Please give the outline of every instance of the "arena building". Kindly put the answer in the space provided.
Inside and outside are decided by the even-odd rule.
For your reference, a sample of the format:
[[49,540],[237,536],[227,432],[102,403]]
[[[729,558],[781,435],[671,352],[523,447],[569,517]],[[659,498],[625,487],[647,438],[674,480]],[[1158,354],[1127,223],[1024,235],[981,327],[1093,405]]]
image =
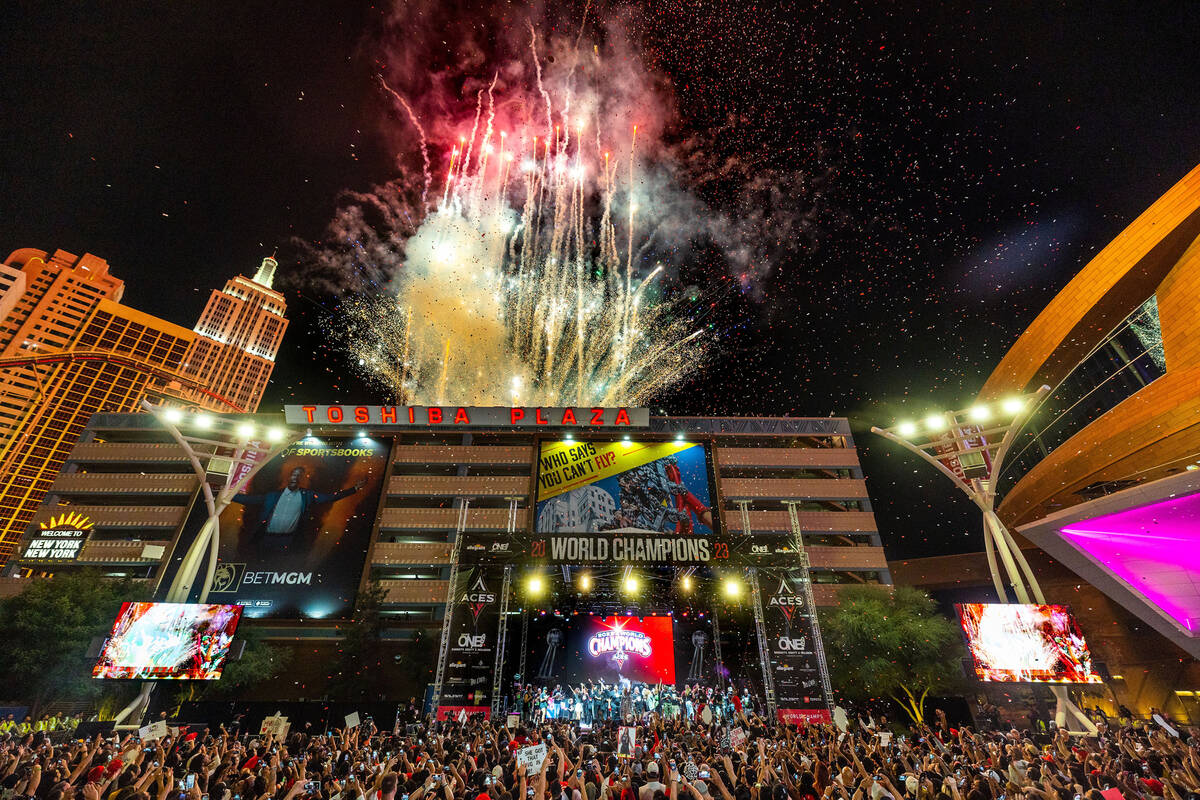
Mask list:
[[[840,418],[707,418],[652,416],[644,409],[425,408],[289,405],[285,415],[221,415],[220,420],[258,436],[286,434],[288,447],[258,470],[221,517],[220,552],[207,602],[241,603],[252,626],[303,654],[274,689],[281,699],[320,696],[323,667],[314,655],[332,651],[361,591],[376,582],[391,655],[398,660],[413,637],[425,641],[428,661],[384,690],[407,698],[415,683],[442,676],[456,664],[447,610],[470,607],[475,628],[488,613],[508,617],[625,614],[645,617],[678,614],[711,620],[716,604],[702,598],[702,586],[732,574],[757,579],[754,563],[761,563],[765,604],[792,593],[792,569],[806,562],[811,604],[836,604],[839,586],[892,583],[848,422]],[[162,419],[152,414],[96,414],[73,450],[8,568],[5,589],[14,592],[30,577],[90,567],[166,587],[207,515],[194,465]],[[770,618],[731,611],[726,630],[709,630],[689,641],[742,648],[735,624],[772,626]],[[216,457],[203,464],[215,486],[239,479],[238,467]],[[179,430],[203,438],[216,415],[179,414]],[[513,673],[533,648],[514,630],[508,639]],[[503,627],[485,672],[499,683]],[[285,508],[289,488],[306,491],[290,514]],[[476,698],[443,699],[446,706],[481,706]],[[531,574],[546,582],[544,593],[523,582]],[[674,536],[639,537],[641,531]]]
[[[1169,710],[1176,718],[1200,723],[1200,709],[1195,700],[1200,684],[1200,548],[1200,368],[1200,238],[1200,171],[1198,167],[1161,197],[1091,261],[1058,293],[1010,348],[980,392],[982,402],[1051,386],[1014,447],[997,482],[998,515],[1019,537],[1030,556],[1051,602],[1071,603],[1099,661],[1112,673],[1111,692],[1094,697],[1096,704],[1148,712],[1151,707]],[[958,597],[987,590],[988,574],[981,553],[894,562],[897,580]]]

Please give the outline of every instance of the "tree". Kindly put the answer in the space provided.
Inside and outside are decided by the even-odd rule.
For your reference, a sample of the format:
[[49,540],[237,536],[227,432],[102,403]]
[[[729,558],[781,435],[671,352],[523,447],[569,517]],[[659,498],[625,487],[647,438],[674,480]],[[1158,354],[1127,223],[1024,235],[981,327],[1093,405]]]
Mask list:
[[961,660],[965,654],[958,628],[939,613],[933,600],[925,593],[910,587],[864,586],[845,587],[839,594],[839,606],[820,611],[821,630],[833,682],[838,690],[851,699],[867,699],[884,695],[893,698],[918,725],[924,723],[924,703],[929,694],[953,689],[962,679]]
[[34,581],[19,594],[0,601],[0,638],[5,644],[0,650],[0,677],[8,687],[19,687],[22,697],[31,701],[31,713],[36,715],[46,703],[57,700],[85,700],[95,698],[105,690],[105,683],[91,678],[92,662],[86,656],[91,641],[110,632],[122,602],[147,600],[150,594],[149,585],[128,579],[116,580],[105,578],[95,571],[88,570]]
[[238,637],[244,640],[245,645],[240,659],[227,662],[220,680],[211,684],[205,695],[232,696],[242,690],[278,676],[291,660],[292,653],[290,649],[269,644],[263,638],[261,629],[253,627],[239,628]]
[[342,629],[343,636],[338,656],[330,677],[329,696],[338,700],[376,700],[382,696],[381,681],[386,672],[383,660],[382,631],[383,626],[382,607],[387,595],[377,581],[370,584],[357,596],[353,618]]
[[240,659],[226,661],[220,680],[214,681],[187,681],[175,695],[176,715],[184,702],[239,697],[247,689],[278,676],[291,660],[292,650],[272,645],[264,640],[261,629],[246,625],[244,620],[238,629],[237,638],[244,641],[244,647]]

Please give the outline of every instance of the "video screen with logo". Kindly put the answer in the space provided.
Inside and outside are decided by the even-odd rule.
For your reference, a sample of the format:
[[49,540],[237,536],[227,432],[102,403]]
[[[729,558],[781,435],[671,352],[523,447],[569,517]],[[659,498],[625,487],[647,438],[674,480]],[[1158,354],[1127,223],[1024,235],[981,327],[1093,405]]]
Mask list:
[[542,685],[569,684],[577,685],[589,680],[609,684],[623,682],[674,685],[676,680],[675,629],[673,618],[669,616],[593,616],[580,614],[567,616],[547,615],[538,617],[530,626],[527,668],[529,682]]
[[[247,617],[287,619],[347,619],[352,613],[387,472],[390,442],[358,438],[325,440],[307,439],[285,450],[261,468],[221,515],[219,561],[210,595],[211,599],[243,605]],[[206,519],[202,502],[197,502],[188,526],[195,533]]]
[[979,680],[987,682],[1102,683],[1102,679],[1094,670],[1090,650],[1071,611],[1064,605],[1030,604],[958,604],[960,620]]
[[242,612],[239,605],[128,602],[123,604],[93,672],[94,678],[219,680]]
[[539,458],[536,521],[537,533],[652,533],[711,536],[719,523],[714,507],[716,493],[712,485],[709,453],[702,443],[617,441],[619,442],[561,441],[542,443]]

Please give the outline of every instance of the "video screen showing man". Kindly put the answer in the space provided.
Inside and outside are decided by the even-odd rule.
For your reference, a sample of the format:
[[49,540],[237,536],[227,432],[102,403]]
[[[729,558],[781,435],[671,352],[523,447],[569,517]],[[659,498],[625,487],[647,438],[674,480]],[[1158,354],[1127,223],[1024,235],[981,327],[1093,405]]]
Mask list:
[[677,535],[712,535],[715,531],[707,451],[703,445],[681,443],[587,442],[543,444],[540,462],[536,530],[541,533],[647,532]]
[[220,516],[220,562],[214,576],[213,599],[245,605],[246,617],[334,619],[350,614],[357,591],[387,472],[389,443],[364,438],[349,440],[307,440],[289,448],[263,466]]
[[286,552],[297,543],[296,533],[313,534],[313,525],[301,525],[313,507],[336,502],[360,492],[366,484],[366,480],[361,478],[347,489],[331,493],[323,493],[301,486],[307,470],[302,466],[298,466],[290,471],[287,483],[282,488],[262,495],[236,494],[233,500],[244,505],[257,507],[256,524],[249,536],[243,536],[243,543],[247,548],[254,547],[260,552]]

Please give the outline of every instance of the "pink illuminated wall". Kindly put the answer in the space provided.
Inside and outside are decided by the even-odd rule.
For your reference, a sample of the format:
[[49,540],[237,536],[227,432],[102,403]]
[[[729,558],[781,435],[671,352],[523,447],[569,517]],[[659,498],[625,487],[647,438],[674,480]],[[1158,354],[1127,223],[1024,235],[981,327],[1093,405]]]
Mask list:
[[1200,494],[1193,494],[1070,524],[1060,529],[1061,536],[1101,566],[1105,568],[1192,635],[1200,633]]

